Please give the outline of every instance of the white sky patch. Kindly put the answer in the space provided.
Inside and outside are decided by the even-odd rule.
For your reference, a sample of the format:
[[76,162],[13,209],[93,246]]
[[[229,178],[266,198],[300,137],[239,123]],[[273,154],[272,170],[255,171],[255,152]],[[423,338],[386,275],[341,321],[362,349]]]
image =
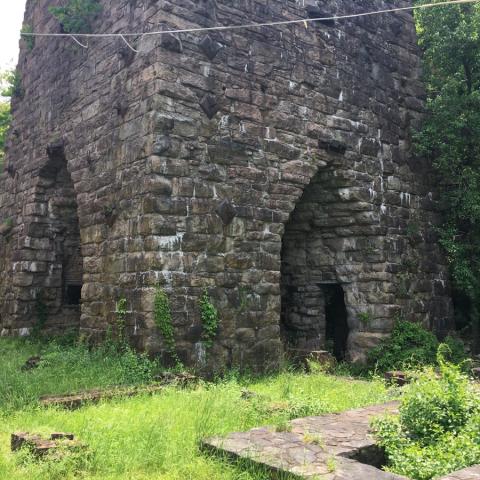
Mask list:
[[16,66],[18,58],[19,48],[20,31],[22,26],[26,0],[13,0],[6,2],[2,1],[2,13],[0,16],[0,71],[13,68]]

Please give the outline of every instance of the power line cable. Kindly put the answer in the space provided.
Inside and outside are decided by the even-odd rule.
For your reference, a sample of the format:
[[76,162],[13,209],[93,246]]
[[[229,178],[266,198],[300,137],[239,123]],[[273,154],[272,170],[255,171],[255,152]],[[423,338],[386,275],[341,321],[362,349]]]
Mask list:
[[326,17],[310,18],[259,23],[210,27],[201,27],[182,29],[173,29],[158,31],[130,33],[50,33],[22,32],[21,35],[25,37],[70,37],[83,47],[87,49],[87,46],[80,43],[75,37],[92,38],[100,38],[119,37],[134,51],[136,51],[128,42],[125,37],[138,37],[167,34],[196,33],[220,31],[226,31],[287,25],[300,24],[306,25],[310,23],[352,19],[357,18],[406,11],[412,11],[450,5],[467,4],[471,4],[478,3],[480,0],[447,0],[445,1],[406,7],[399,7],[361,13]]

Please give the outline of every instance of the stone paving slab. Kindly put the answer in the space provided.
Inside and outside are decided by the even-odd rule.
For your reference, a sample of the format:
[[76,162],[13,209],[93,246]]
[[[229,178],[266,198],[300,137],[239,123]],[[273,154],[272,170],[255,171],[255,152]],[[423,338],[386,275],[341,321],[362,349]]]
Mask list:
[[[290,421],[291,431],[279,432],[270,427],[256,428],[246,432],[233,433],[224,437],[216,437],[204,440],[201,446],[207,450],[233,458],[246,460],[264,466],[274,474],[287,473],[296,478],[326,480],[409,480],[404,477],[383,471],[371,465],[381,465],[381,454],[370,432],[370,422],[373,417],[386,413],[398,413],[398,401],[385,404],[368,407],[335,414],[302,418]],[[444,477],[439,480],[480,480],[480,466],[474,466]]]
[[400,480],[406,477],[384,472],[372,466],[347,457],[353,457],[361,451],[375,446],[375,442],[369,435],[369,422],[372,417],[387,412],[396,413],[398,406],[397,402],[360,409],[342,413],[315,417],[308,417],[292,421],[292,432],[277,432],[272,428],[257,428],[247,432],[233,433],[224,438],[219,437],[208,439],[203,442],[203,448],[235,458],[245,459],[262,465],[274,472],[286,472],[298,478],[316,478],[324,480],[357,480],[361,479],[378,480]]
[[457,472],[453,473],[441,478],[440,480],[480,480],[480,465],[475,465],[477,466],[470,467]]
[[326,451],[332,455],[340,455],[348,457],[355,456],[360,450],[364,450],[375,446],[375,441],[370,432],[370,422],[373,417],[388,413],[398,413],[399,402],[391,402],[386,404],[367,407],[348,411],[337,414],[301,418],[290,422],[292,426],[292,433],[302,437],[309,435],[319,436],[322,440]]
[[260,428],[247,432],[230,435],[226,438],[217,438],[204,441],[203,446],[211,451],[223,454],[233,458],[243,459],[260,464],[275,473],[286,472],[297,478],[315,478],[325,480],[354,480],[362,479],[377,480],[399,480],[404,478],[397,475],[386,473],[374,467],[343,457],[335,457],[327,453],[323,447],[312,443],[305,443],[298,435],[287,432],[276,432],[267,428]]

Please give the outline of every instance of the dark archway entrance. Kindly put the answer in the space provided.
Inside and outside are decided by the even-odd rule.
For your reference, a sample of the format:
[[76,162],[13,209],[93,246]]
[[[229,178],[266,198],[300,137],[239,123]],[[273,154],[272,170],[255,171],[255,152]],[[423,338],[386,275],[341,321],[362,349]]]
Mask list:
[[349,205],[342,201],[337,194],[338,189],[332,181],[332,171],[326,169],[318,172],[307,187],[286,225],[282,245],[281,282],[282,303],[281,316],[281,330],[286,349],[294,351],[294,355],[320,350],[329,350],[339,360],[345,359],[347,355],[349,332],[349,319],[344,288],[351,281],[344,273],[350,271],[353,263],[350,253],[354,241],[345,234],[341,227],[349,222],[352,214],[348,210]]
[[38,278],[39,290],[42,301],[46,303],[47,317],[47,328],[61,331],[67,328],[75,328],[79,326],[80,314],[81,295],[83,280],[83,261],[81,253],[80,231],[75,190],[71,176],[68,170],[63,144],[50,145],[47,151],[49,158],[47,163],[40,172],[40,179],[37,192],[37,199],[44,207],[45,217],[41,219],[46,242],[51,248],[49,264],[44,278]]

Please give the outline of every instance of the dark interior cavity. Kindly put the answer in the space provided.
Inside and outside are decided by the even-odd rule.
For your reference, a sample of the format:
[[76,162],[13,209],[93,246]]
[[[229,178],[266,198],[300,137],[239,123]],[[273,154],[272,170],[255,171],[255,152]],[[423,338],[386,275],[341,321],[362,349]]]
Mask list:
[[375,444],[373,444],[356,450],[344,455],[346,457],[359,462],[365,464],[372,466],[379,469],[383,469],[384,466],[387,465],[387,459],[385,450],[381,447]]
[[325,299],[325,313],[326,335],[326,341],[327,349],[331,351],[337,360],[341,361],[345,359],[347,348],[347,344],[349,333],[347,310],[345,305],[344,292],[342,286],[338,284],[326,285],[322,287]]

